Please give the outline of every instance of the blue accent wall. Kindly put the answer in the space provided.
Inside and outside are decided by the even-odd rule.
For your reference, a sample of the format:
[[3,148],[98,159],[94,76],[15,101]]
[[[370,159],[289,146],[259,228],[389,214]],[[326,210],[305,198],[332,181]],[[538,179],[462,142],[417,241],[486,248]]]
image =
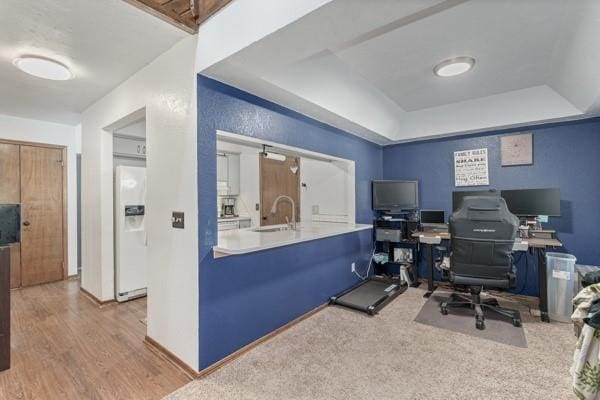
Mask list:
[[[384,179],[420,179],[420,208],[445,210],[448,217],[452,206],[452,191],[457,190],[454,184],[453,152],[467,149],[488,148],[490,188],[509,189],[559,187],[561,191],[561,217],[551,217],[546,227],[556,230],[566,252],[575,255],[581,264],[600,264],[600,119],[592,119],[583,121],[558,124],[551,124],[517,130],[533,132],[534,164],[529,166],[500,167],[500,137],[511,132],[506,130],[471,136],[422,141],[385,147],[383,153],[383,163]],[[518,255],[518,278],[516,291],[522,290],[523,294],[537,295],[537,266],[532,256]],[[419,276],[426,276],[426,257],[421,257]],[[461,188],[458,190],[480,190],[488,187]]]
[[199,243],[199,345],[200,370],[205,368],[237,350],[324,303],[333,295],[356,284],[358,279],[350,273],[350,264],[355,261],[361,270],[365,270],[372,247],[372,234],[369,230],[242,255],[213,259],[212,247],[217,243],[216,208],[216,129],[302,148],[356,161],[356,221],[370,224],[372,220],[371,199],[371,180],[382,178],[382,148],[374,144],[247,93],[199,75],[198,80],[198,137]]
[[[530,166],[500,167],[500,137],[514,131],[507,130],[469,136],[446,138],[395,145],[384,148],[265,100],[203,76],[198,76],[198,87],[199,287],[199,368],[203,369],[327,301],[329,297],[357,283],[357,278],[350,273],[350,264],[355,261],[363,272],[366,267],[372,247],[372,234],[369,230],[243,255],[213,259],[212,247],[217,243],[216,198],[216,129],[293,146],[352,160],[356,162],[356,222],[371,224],[373,214],[371,207],[371,181],[375,179],[418,179],[420,183],[420,200],[422,209],[444,209],[450,215],[454,182],[453,151],[486,147],[489,153],[490,188],[505,189],[557,187],[561,189],[561,217],[552,217],[546,226],[557,230],[565,251],[575,255],[579,263],[600,265],[600,205],[600,119],[522,128],[517,131],[531,131],[534,135],[534,164]],[[537,266],[532,256],[522,253],[518,258],[517,292],[537,296]],[[426,256],[422,254],[418,275],[426,276]]]

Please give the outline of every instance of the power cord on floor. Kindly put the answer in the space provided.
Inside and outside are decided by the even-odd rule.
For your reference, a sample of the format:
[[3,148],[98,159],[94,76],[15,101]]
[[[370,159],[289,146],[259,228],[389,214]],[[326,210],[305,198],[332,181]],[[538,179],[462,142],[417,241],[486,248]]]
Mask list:
[[356,269],[353,270],[354,274],[364,281],[364,280],[368,279],[375,252],[376,251],[374,247],[370,257],[368,266],[365,276],[360,275]]

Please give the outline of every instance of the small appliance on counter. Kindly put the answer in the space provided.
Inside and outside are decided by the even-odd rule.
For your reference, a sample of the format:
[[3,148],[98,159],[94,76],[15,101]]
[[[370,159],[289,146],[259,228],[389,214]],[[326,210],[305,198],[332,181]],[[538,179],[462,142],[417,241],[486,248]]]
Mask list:
[[221,201],[221,213],[220,217],[223,218],[232,218],[237,217],[236,213],[235,212],[236,206],[235,208],[236,199],[233,197],[223,197]]

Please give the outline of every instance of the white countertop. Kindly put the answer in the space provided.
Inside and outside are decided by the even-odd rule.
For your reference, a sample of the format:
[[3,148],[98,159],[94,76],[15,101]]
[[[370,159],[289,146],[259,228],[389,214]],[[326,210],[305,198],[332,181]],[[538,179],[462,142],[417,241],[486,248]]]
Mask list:
[[218,217],[218,222],[237,221],[245,220],[249,220],[252,218],[248,216],[238,216],[236,217]]
[[[218,245],[213,247],[213,250],[217,252],[231,255],[248,253],[324,238],[349,233],[373,228],[371,224],[321,223],[299,224],[296,230],[290,230],[271,232],[256,232],[257,228],[253,228],[224,231],[218,233]],[[285,225],[278,225],[259,228],[260,229],[266,229],[280,227],[285,227]]]

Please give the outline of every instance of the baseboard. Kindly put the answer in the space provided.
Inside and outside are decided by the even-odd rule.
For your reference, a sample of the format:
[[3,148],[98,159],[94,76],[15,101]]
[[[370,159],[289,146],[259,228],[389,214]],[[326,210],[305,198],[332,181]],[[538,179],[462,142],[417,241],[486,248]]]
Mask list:
[[235,352],[229,355],[197,373],[197,378],[203,378],[214,372],[229,363],[263,343],[283,332],[287,330],[306,319],[314,315],[328,306],[327,302],[306,313],[275,330],[247,345],[241,348]]
[[144,341],[147,345],[161,356],[174,365],[187,375],[191,379],[196,379],[200,377],[199,373],[195,370],[173,353],[167,349],[159,343],[150,337],[146,335]]
[[102,307],[109,305],[116,304],[116,300],[114,299],[113,299],[102,301],[82,287],[80,287],[80,290],[84,296],[97,305],[97,306]]

